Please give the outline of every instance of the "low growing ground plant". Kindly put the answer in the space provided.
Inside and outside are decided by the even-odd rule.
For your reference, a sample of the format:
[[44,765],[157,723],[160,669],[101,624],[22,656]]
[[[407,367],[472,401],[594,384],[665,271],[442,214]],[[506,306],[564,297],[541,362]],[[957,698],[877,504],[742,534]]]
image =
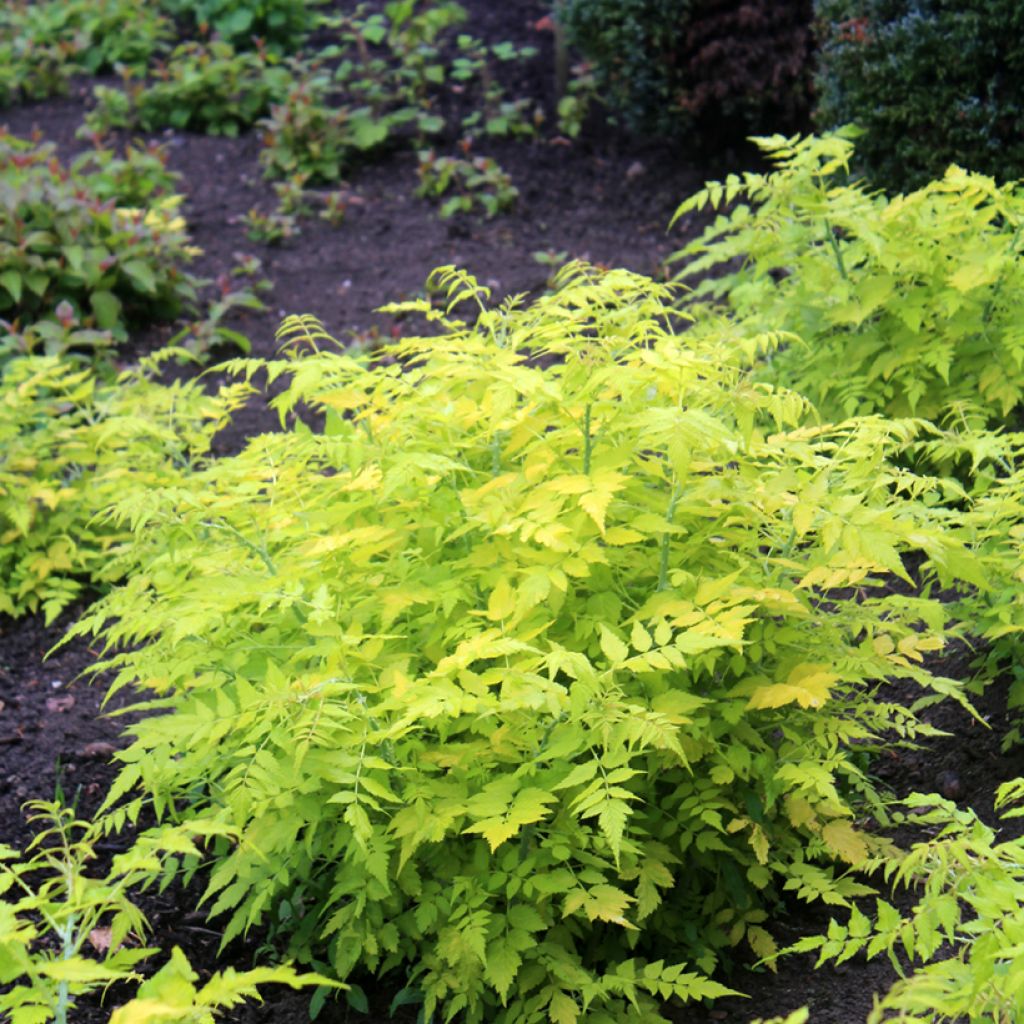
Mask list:
[[153,132],[167,127],[231,136],[251,126],[285,95],[292,79],[288,70],[259,52],[236,52],[230,44],[213,39],[210,43],[186,42],[176,47],[167,58],[149,69],[149,81],[141,81],[126,68],[123,89],[96,85],[94,92],[96,104],[86,117],[85,126],[90,133],[102,134],[112,129],[139,130]]
[[264,48],[280,56],[296,51],[319,20],[318,9],[326,0],[158,0],[158,5],[164,10],[184,20],[193,31],[198,30],[209,32],[238,49]]
[[420,183],[416,194],[439,202],[441,218],[448,218],[459,213],[470,213],[479,207],[489,218],[514,207],[519,195],[509,176],[494,159],[485,156],[467,157],[440,156],[432,150],[419,152],[417,171]]
[[[864,953],[869,957],[886,953],[901,979],[876,1002],[866,1024],[899,1021],[908,1024],[936,1024],[965,1020],[995,1024],[1010,1024],[1018,1018],[1024,992],[1024,967],[1020,943],[1024,925],[1024,901],[1022,897],[1024,842],[1020,837],[997,841],[997,833],[973,813],[933,794],[915,794],[906,801],[914,826],[932,830],[935,836],[916,843],[911,850],[881,865],[887,883],[916,890],[917,901],[908,914],[879,898],[871,916],[854,907],[845,923],[831,921],[826,935],[805,938],[785,952],[818,952],[818,964],[841,963]],[[1016,779],[998,787],[995,803],[1004,820],[1021,817],[1024,780]],[[911,962],[909,971],[900,960],[904,954]]]
[[936,422],[964,414],[977,425],[1000,426],[1021,403],[1024,392],[1024,336],[1016,298],[1024,285],[1021,229],[1024,224],[1024,192],[954,166],[942,178],[908,195],[889,198],[847,177],[854,144],[846,132],[819,137],[755,139],[778,168],[770,174],[747,173],[710,184],[684,203],[676,216],[707,207],[723,211],[698,239],[676,256],[683,261],[680,278],[704,275],[693,296],[722,303],[748,330],[787,330],[800,338],[765,364],[765,378],[790,386],[811,399],[826,419],[866,413],[923,417]]
[[165,171],[156,172],[146,157],[128,156],[116,163],[102,155],[88,158],[95,170],[81,160],[70,171],[59,162],[51,144],[40,145],[0,131],[0,317],[26,327],[38,320],[57,319],[56,309],[66,303],[82,325],[108,331],[123,339],[129,326],[145,320],[172,318],[196,298],[196,281],[183,269],[198,251],[191,247],[183,219],[175,212],[181,197],[167,194],[154,199],[149,209],[124,205],[118,194],[129,181],[133,197],[146,190],[153,197],[166,180]]
[[[957,485],[914,475],[885,461],[915,434],[915,424],[871,419],[813,428],[799,395],[751,381],[745,364],[784,339],[743,333],[709,318],[686,329],[674,289],[624,271],[601,272],[575,263],[536,304],[488,307],[486,288],[449,267],[436,275],[445,308],[424,300],[385,309],[427,316],[440,333],[390,345],[376,358],[337,354],[314,319],[290,318],[280,335],[293,359],[232,361],[231,372],[276,381],[283,431],[252,439],[244,451],[125,498],[110,527],[134,534],[110,567],[126,578],[72,631],[100,636],[116,689],[141,687],[140,705],[161,713],[135,724],[104,814],[113,829],[151,805],[161,819],[233,830],[240,841],[218,846],[205,902],[227,940],[263,924],[301,961],[325,963],[342,979],[358,969],[392,977],[431,1014],[493,1024],[659,1021],[659,1004],[728,992],[707,976],[738,946],[771,956],[773,911],[782,892],[841,905],[868,891],[848,871],[887,851],[888,842],[856,825],[865,804],[885,816],[865,763],[874,747],[929,734],[912,707],[886,702],[880,684],[898,678],[921,686],[921,707],[961,691],[922,663],[947,637],[946,609],[909,581],[901,556],[923,550],[939,583],[984,584],[971,554],[945,526],[942,502]],[[302,408],[320,414],[322,432],[292,416]],[[462,301],[470,305],[472,325],[456,317]]]
[[0,107],[21,98],[38,99],[67,91],[72,75],[110,71],[120,64],[142,70],[155,54],[164,50],[173,34],[171,22],[152,4],[139,5],[135,0],[8,0],[0,14]]
[[126,853],[116,855],[105,875],[90,874],[96,841],[103,836],[102,826],[76,819],[72,810],[58,802],[36,802],[30,805],[31,821],[39,830],[25,854],[0,843],[0,1008],[9,1024],[69,1024],[79,996],[106,989],[113,982],[141,981],[136,997],[113,1011],[111,1024],[209,1024],[217,1012],[258,996],[258,985],[281,982],[292,986],[334,984],[313,974],[298,975],[290,966],[263,967],[240,973],[231,969],[216,973],[199,989],[195,984],[199,976],[176,947],[163,967],[145,982],[139,972],[142,962],[160,951],[141,946],[149,926],[130,895],[168,876],[164,866],[182,859],[193,864],[202,861],[200,844],[224,832],[189,826],[151,830],[141,835]]

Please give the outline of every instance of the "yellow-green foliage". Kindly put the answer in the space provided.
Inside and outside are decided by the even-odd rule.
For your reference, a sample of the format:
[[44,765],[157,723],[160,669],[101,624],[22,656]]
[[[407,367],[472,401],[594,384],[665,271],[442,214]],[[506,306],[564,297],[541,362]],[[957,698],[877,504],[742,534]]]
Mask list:
[[[235,360],[229,368],[285,385],[275,403],[284,415],[300,404],[324,414],[322,434],[302,426],[252,439],[244,451],[121,502],[116,522],[135,535],[114,566],[127,577],[76,627],[114,645],[115,687],[145,687],[144,706],[163,712],[136,724],[107,808],[114,828],[151,799],[159,815],[232,827],[241,841],[221,849],[207,889],[211,914],[225,914],[225,941],[260,922],[290,935],[294,956],[324,958],[342,978],[356,966],[398,974],[423,993],[425,1012],[490,1024],[659,1021],[658,1003],[725,992],[706,977],[730,945],[772,953],[771,908],[781,890],[839,905],[865,890],[846,871],[886,845],[855,826],[855,805],[874,791],[861,766],[879,736],[927,734],[910,709],[881,699],[878,685],[896,677],[918,683],[927,702],[959,688],[930,674],[921,659],[944,644],[945,612],[934,599],[878,587],[891,573],[904,577],[902,552],[924,550],[944,583],[978,579],[974,564],[931,509],[944,489],[885,462],[918,428],[876,419],[805,429],[803,399],[750,381],[741,366],[778,338],[744,336],[708,321],[684,332],[673,290],[633,274],[572,265],[536,304],[487,308],[485,289],[450,268],[438,274],[452,301],[445,314],[422,302],[393,308],[426,313],[442,333],[395,344],[375,363],[328,351],[280,361]],[[298,348],[326,340],[315,321],[292,318],[282,332]],[[452,318],[459,300],[480,303],[474,327]],[[858,600],[834,600],[842,587],[854,587]]]
[[749,173],[709,185],[682,205],[679,212],[729,206],[700,237],[681,252],[683,278],[716,269],[734,258],[740,265],[697,286],[695,298],[722,297],[747,330],[788,330],[802,338],[772,359],[765,378],[788,385],[811,399],[827,419],[878,411],[893,416],[917,415],[938,421],[954,410],[969,409],[989,425],[999,424],[1020,403],[1024,389],[1024,326],[1019,311],[1024,279],[1020,231],[1024,218],[1024,193],[1014,185],[997,186],[992,179],[951,166],[945,177],[905,196],[888,198],[845,176],[853,147],[845,133],[821,137],[755,140],[779,168],[768,175]]
[[[865,950],[870,958],[885,951],[902,977],[886,995],[877,1000],[867,1024],[899,1021],[908,1024],[937,1024],[948,1021],[969,1021],[981,1024],[1011,1024],[1019,1019],[1024,999],[1024,959],[1020,948],[1024,927],[1024,840],[1019,838],[996,842],[996,833],[973,814],[934,795],[915,794],[906,803],[915,810],[914,825],[936,830],[935,837],[915,844],[911,850],[884,863],[884,875],[891,884],[920,887],[918,902],[906,916],[886,901],[877,900],[874,921],[854,906],[846,923],[830,922],[827,935],[804,938],[789,951],[819,951],[818,963],[845,961]],[[1019,805],[1024,795],[1024,778],[999,786],[995,803],[1005,819],[1024,815]],[[914,969],[908,975],[896,954],[908,956]]]
[[[225,835],[225,829],[189,825],[154,829],[141,834],[126,852],[115,856],[105,875],[89,874],[102,826],[77,820],[71,810],[56,803],[32,803],[33,823],[44,824],[24,854],[0,843],[0,1011],[6,1024],[66,1024],[74,1019],[76,998],[118,982],[140,980],[139,965],[157,951],[138,946],[149,925],[130,897],[130,891],[152,884],[163,875],[165,885],[180,857],[193,864],[202,858],[197,842]],[[334,984],[314,974],[299,975],[286,965],[238,973],[232,969],[213,975],[200,990],[194,986],[197,976],[180,950],[174,949],[167,964],[138,988],[137,996],[112,1014],[113,1024],[212,1024],[215,1012],[258,996],[257,985],[274,982],[293,985]]]
[[125,372],[116,382],[104,383],[94,371],[55,357],[21,357],[10,360],[0,374],[0,614],[17,615],[42,609],[49,622],[88,585],[111,579],[109,555],[126,533],[94,518],[130,488],[156,486],[172,468],[187,465],[206,451],[211,438],[241,396],[239,389],[211,398],[195,385],[158,385],[151,378],[160,361],[152,358],[140,369]]
[[977,662],[980,682],[987,684],[999,678],[1009,681],[1008,705],[1013,723],[1003,739],[1005,748],[1021,743],[1024,702],[1024,512],[1024,435],[1019,433],[983,434],[969,432],[961,434],[950,432],[949,442],[935,441],[925,447],[928,452],[947,459],[958,451],[971,455],[972,495],[959,522],[965,539],[983,560],[989,587],[959,596],[956,614],[969,625],[971,633],[982,641]]

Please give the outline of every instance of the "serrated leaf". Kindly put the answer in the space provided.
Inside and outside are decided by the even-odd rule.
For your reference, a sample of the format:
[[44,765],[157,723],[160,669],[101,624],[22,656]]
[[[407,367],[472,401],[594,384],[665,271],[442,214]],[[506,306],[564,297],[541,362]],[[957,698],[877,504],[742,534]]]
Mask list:
[[822,839],[829,848],[846,862],[855,865],[864,861],[868,853],[867,843],[856,831],[850,822],[844,819],[836,819],[824,826],[821,833]]
[[614,668],[622,664],[629,658],[629,649],[612,631],[602,623],[600,627],[600,646],[603,653]]

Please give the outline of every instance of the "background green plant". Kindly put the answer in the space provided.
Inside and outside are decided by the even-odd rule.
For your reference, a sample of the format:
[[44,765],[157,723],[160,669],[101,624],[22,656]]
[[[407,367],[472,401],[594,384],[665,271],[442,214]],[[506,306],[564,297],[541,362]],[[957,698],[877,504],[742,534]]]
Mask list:
[[52,144],[37,144],[0,132],[0,316],[25,326],[39,320],[55,319],[57,307],[66,302],[82,325],[110,331],[123,339],[129,327],[143,320],[172,318],[195,298],[195,280],[183,269],[194,255],[183,220],[175,212],[180,196],[157,196],[149,210],[121,205],[117,194],[124,185],[135,199],[144,190],[155,196],[167,178],[162,169],[156,171],[147,158],[137,155],[116,163],[102,155],[90,156],[68,171],[56,158]]
[[857,414],[916,415],[939,423],[950,417],[991,426],[1002,425],[1020,404],[1024,388],[1024,336],[1016,298],[1024,284],[1024,265],[1020,259],[1024,198],[1019,188],[953,167],[944,177],[911,194],[891,199],[846,176],[854,145],[844,132],[821,137],[757,138],[758,147],[778,165],[774,173],[733,175],[698,192],[680,207],[676,217],[705,208],[724,211],[675,258],[684,262],[679,278],[698,278],[693,301],[714,300],[749,330],[789,330],[800,338],[766,362],[762,374],[811,398],[826,419]]
[[420,183],[415,194],[440,202],[440,217],[448,218],[458,213],[469,213],[479,208],[490,218],[514,207],[519,195],[509,176],[494,159],[486,156],[467,157],[439,156],[432,150],[419,152],[417,171]]
[[820,42],[816,82],[818,101],[815,119],[821,129],[831,128],[853,121],[866,130],[857,151],[857,164],[875,185],[902,190],[920,187],[952,163],[1007,181],[1024,175],[1024,144],[1020,130],[1020,112],[1024,97],[1024,9],[1012,0],[815,0]]
[[140,4],[133,0],[44,0],[40,2],[9,0],[0,13],[0,106],[22,98],[36,99],[67,91],[72,76],[84,72],[92,74],[113,70],[118,64],[143,69],[155,54],[162,51],[173,34],[171,23],[151,4]]
[[[806,416],[802,398],[750,382],[742,366],[779,337],[745,337],[706,320],[683,332],[673,290],[624,271],[601,273],[574,264],[534,306],[487,308],[485,288],[449,268],[438,275],[448,314],[423,301],[387,309],[430,317],[443,333],[390,346],[379,363],[323,352],[282,362],[236,361],[229,368],[285,385],[274,402],[290,430],[253,439],[242,453],[126,499],[116,521],[135,535],[112,565],[127,581],[92,608],[74,632],[97,632],[110,648],[115,689],[142,684],[163,713],[137,724],[106,808],[111,828],[151,801],[158,815],[237,828],[242,842],[220,849],[206,897],[226,940],[259,924],[343,977],[356,968],[403,973],[425,1008],[487,1022],[657,1020],[657,1003],[723,993],[707,976],[734,945],[772,953],[771,910],[780,891],[841,904],[866,890],[847,873],[886,843],[854,826],[854,808],[875,795],[863,761],[876,744],[928,734],[911,709],[884,701],[876,687],[896,677],[920,684],[925,705],[960,688],[929,673],[921,659],[943,643],[945,610],[910,587],[900,553],[923,548],[943,581],[978,579],[974,563],[934,509],[945,485],[892,468],[884,459],[914,435],[912,425],[866,420],[830,429],[790,428]],[[293,349],[326,343],[316,322],[297,317],[282,329]],[[322,434],[289,415],[300,405],[324,414]],[[472,328],[452,317],[460,299],[479,302]],[[893,573],[905,579],[909,594],[879,586]],[[853,586],[862,600],[835,602],[834,589]]]
[[230,44],[214,40],[208,43],[186,42],[176,47],[165,60],[151,68],[147,82],[138,81],[126,70],[122,90],[101,85],[94,88],[95,108],[86,116],[85,123],[88,132],[102,134],[112,129],[155,131],[168,127],[231,137],[251,126],[285,95],[291,80],[288,70],[261,53],[235,51]]
[[298,49],[320,19],[316,8],[323,5],[324,0],[159,0],[159,7],[181,19],[190,30],[205,29],[239,50],[263,48],[280,56]]
[[[202,855],[197,842],[224,835],[223,830],[189,826],[151,830],[138,837],[127,852],[115,856],[104,877],[92,877],[88,872],[103,825],[76,819],[73,811],[58,802],[30,803],[31,821],[39,829],[24,855],[0,843],[0,1008],[9,1024],[68,1024],[77,997],[105,988],[114,982],[139,981],[138,965],[158,951],[139,945],[149,927],[142,913],[132,901],[128,892],[170,879],[164,865],[201,862]],[[211,1024],[215,1013],[258,995],[258,984],[333,985],[329,980],[312,974],[298,975],[290,966],[265,967],[239,973],[232,969],[214,974],[200,990],[194,986],[199,977],[177,947],[163,967],[138,987],[137,995],[112,1013],[113,1024]],[[98,953],[87,956],[87,944]]]

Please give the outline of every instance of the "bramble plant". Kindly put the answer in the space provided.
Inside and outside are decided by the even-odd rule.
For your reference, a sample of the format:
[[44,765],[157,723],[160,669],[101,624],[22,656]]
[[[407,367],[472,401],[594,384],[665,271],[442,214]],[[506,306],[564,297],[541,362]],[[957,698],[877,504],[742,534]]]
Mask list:
[[236,52],[229,44],[214,40],[209,43],[185,42],[175,48],[167,58],[149,69],[150,80],[146,83],[136,80],[130,68],[122,70],[123,89],[100,86],[94,87],[95,107],[85,117],[85,132],[102,135],[112,129],[155,131],[168,127],[219,135],[234,136],[252,125],[269,110],[270,106],[284,96],[291,82],[289,71],[262,52]]
[[188,465],[205,454],[212,437],[243,397],[238,388],[207,397],[196,384],[160,386],[151,380],[161,362],[178,354],[167,348],[134,371],[125,371],[115,383],[103,383],[94,371],[57,356],[35,356],[9,359],[0,369],[0,581],[0,614],[15,616],[41,610],[49,623],[87,588],[97,588],[112,579],[109,562],[112,549],[126,534],[95,518],[131,486],[155,486],[177,467]]
[[[887,464],[916,426],[874,419],[808,429],[803,398],[750,381],[744,365],[783,338],[742,334],[711,319],[686,329],[674,289],[624,271],[601,272],[575,263],[536,304],[487,306],[487,290],[450,267],[435,275],[446,309],[424,300],[384,308],[428,317],[438,332],[387,346],[376,360],[319,350],[330,341],[312,318],[290,318],[280,333],[295,359],[231,361],[229,371],[274,382],[284,431],[252,439],[244,451],[125,498],[110,526],[134,533],[110,567],[126,579],[70,631],[100,636],[115,690],[139,686],[143,704],[162,713],[136,723],[104,812],[113,828],[151,803],[158,816],[237,830],[239,843],[220,847],[205,896],[212,916],[224,914],[223,940],[268,924],[301,962],[325,962],[342,979],[357,967],[397,975],[423,996],[423,1013],[490,1023],[658,1021],[658,1004],[724,994],[707,976],[733,946],[772,954],[772,911],[782,890],[840,905],[867,891],[847,870],[887,850],[887,841],[855,825],[864,800],[885,816],[863,763],[875,747],[932,733],[908,707],[885,701],[878,686],[896,678],[920,685],[922,705],[961,694],[959,684],[933,676],[921,659],[944,644],[946,610],[909,581],[901,556],[923,550],[942,585],[983,584],[975,560],[945,525],[942,501],[956,487]],[[299,406],[322,414],[322,433],[291,417]],[[471,304],[473,327],[455,318],[460,301]],[[857,587],[859,601],[835,601],[842,587]]]
[[[156,199],[149,210],[120,206],[115,198],[101,198],[117,193],[124,168],[98,156],[99,170],[92,172],[62,167],[51,144],[38,145],[0,131],[0,317],[19,322],[23,329],[39,319],[53,319],[58,306],[66,302],[80,323],[124,337],[128,326],[141,320],[170,319],[195,299],[195,281],[183,268],[198,251],[190,246],[184,220],[175,213],[181,197],[168,195]],[[128,177],[139,180],[134,170]]]
[[[1024,840],[1019,837],[996,842],[996,833],[971,812],[933,794],[914,794],[905,801],[915,825],[936,830],[937,834],[879,865],[888,884],[919,888],[918,900],[908,914],[879,898],[870,917],[854,905],[845,924],[832,919],[826,935],[807,937],[783,952],[819,952],[817,966],[830,961],[841,963],[863,952],[870,958],[885,951],[901,979],[876,1002],[866,1024],[899,1021],[909,1024],[935,1024],[964,1020],[1010,1024],[1018,1018],[1024,986],[1019,940],[1024,924],[1024,900],[1021,896],[1024,879]],[[995,804],[1004,820],[1023,815],[1024,779],[1016,779],[997,788]],[[908,974],[896,954],[909,957],[912,969]]]
[[440,202],[440,217],[447,218],[459,213],[470,213],[479,206],[489,218],[515,207],[519,194],[509,176],[493,158],[482,156],[468,158],[437,155],[432,149],[418,153],[418,172],[420,183],[415,194]]
[[698,192],[679,208],[676,217],[706,207],[724,210],[700,236],[674,257],[684,262],[679,278],[715,272],[696,285],[694,300],[721,301],[747,330],[791,330],[801,340],[771,358],[764,375],[808,396],[826,418],[878,412],[891,416],[915,415],[937,422],[954,413],[991,426],[1002,424],[1024,397],[1024,337],[1016,302],[1024,284],[1021,229],[1024,224],[1024,192],[1014,185],[998,186],[989,178],[951,166],[943,178],[913,193],[890,199],[846,178],[854,146],[845,132],[820,137],[764,138],[754,141],[778,165],[774,173],[733,175]]

